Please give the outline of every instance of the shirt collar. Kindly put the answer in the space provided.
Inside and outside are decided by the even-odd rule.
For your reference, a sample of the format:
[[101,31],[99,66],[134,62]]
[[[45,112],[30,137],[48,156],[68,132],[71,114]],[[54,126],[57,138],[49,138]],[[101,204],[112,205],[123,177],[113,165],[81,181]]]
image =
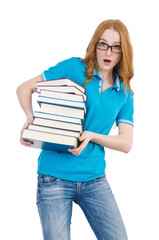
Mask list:
[[[113,87],[115,89],[118,91],[120,91],[121,87],[120,84],[121,86],[121,82],[117,74],[118,73],[113,72],[113,74],[115,77],[115,83]],[[101,79],[101,78],[96,68],[95,68],[93,72],[93,76],[98,76],[99,79]]]

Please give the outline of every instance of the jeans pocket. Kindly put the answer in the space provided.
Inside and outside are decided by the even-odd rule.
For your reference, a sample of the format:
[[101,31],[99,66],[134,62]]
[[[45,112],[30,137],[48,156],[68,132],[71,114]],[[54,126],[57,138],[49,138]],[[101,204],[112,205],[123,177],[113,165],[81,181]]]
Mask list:
[[38,185],[51,185],[56,183],[56,182],[60,179],[52,176],[51,176],[39,174],[38,177]]

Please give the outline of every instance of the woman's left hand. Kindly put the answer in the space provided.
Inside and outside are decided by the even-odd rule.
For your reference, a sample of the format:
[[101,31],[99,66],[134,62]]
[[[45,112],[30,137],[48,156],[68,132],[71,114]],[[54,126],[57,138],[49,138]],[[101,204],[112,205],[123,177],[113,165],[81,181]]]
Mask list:
[[80,155],[80,154],[82,151],[87,145],[89,141],[93,138],[93,134],[94,134],[93,132],[85,131],[84,131],[79,138],[79,141],[83,142],[76,148],[69,148],[68,151],[72,153],[74,155]]

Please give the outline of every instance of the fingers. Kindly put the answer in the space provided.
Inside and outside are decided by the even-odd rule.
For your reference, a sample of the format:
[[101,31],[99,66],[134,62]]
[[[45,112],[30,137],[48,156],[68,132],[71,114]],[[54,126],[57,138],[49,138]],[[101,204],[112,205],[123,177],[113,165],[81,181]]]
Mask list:
[[28,128],[29,122],[28,124],[28,120],[23,126],[23,127],[20,133],[20,141],[22,145],[26,146],[30,146],[34,143],[32,143],[23,139],[22,136],[25,128]]
[[25,146],[30,146],[34,144],[28,141],[23,140],[21,136],[20,140],[21,144]]
[[70,147],[68,150],[68,151],[72,153],[74,155],[80,155],[80,154],[85,147],[86,147],[88,143],[89,142],[85,140],[85,141],[82,142],[79,146],[79,147],[71,149]]

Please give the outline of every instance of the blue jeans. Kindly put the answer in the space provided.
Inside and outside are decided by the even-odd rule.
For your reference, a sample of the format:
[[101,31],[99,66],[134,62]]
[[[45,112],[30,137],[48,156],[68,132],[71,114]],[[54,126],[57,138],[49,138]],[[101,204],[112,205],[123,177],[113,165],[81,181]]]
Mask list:
[[70,240],[70,229],[72,210],[72,206],[73,202],[79,205],[83,211],[86,217],[98,240],[127,240],[127,236],[125,228],[117,205],[110,187],[105,175],[100,176],[100,177],[90,181],[86,182],[75,182],[64,180],[57,178],[49,176],[42,175],[38,175],[37,202],[37,204],[42,226],[44,240]]

